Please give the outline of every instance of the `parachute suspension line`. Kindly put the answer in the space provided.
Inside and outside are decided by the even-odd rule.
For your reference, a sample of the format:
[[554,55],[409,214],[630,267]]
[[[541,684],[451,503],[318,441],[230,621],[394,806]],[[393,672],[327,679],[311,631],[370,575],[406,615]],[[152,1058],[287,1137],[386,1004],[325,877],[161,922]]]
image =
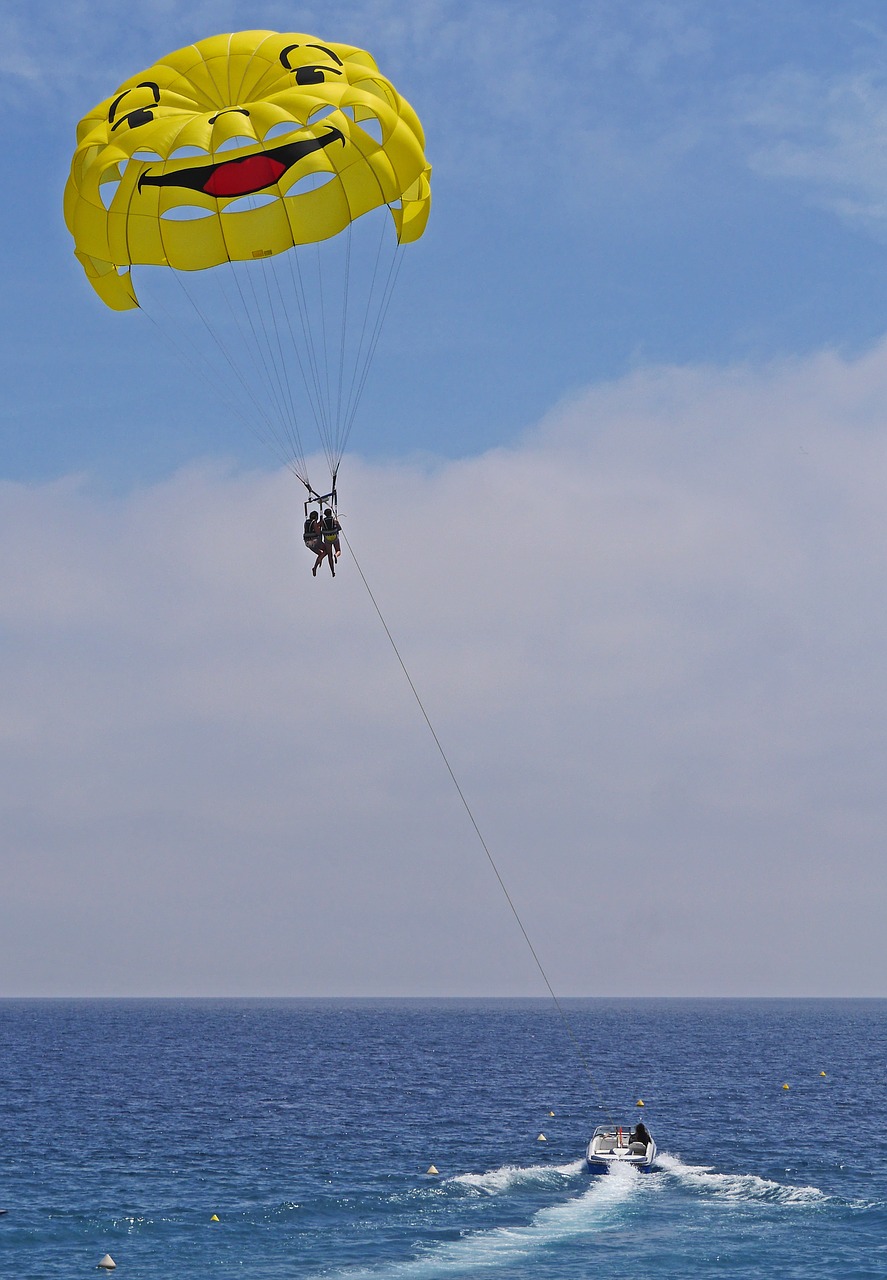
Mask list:
[[[199,318],[214,344],[229,373],[244,395],[242,400],[236,385],[225,391],[219,388],[217,373],[205,353],[200,351],[189,335],[158,299],[152,297],[152,304],[165,315],[166,326],[160,323],[151,308],[141,304],[140,310],[169,346],[177,359],[187,366],[206,383],[212,394],[237,414],[262,443],[274,453],[285,467],[300,479],[298,472],[274,430],[273,425],[261,406],[255,406],[248,387],[240,371],[232,361],[206,318],[179,278],[179,272],[174,270],[174,274],[185,297]],[[264,431],[257,422],[257,414],[264,425]]]
[[[239,350],[247,355],[255,377],[259,385],[263,386],[267,384],[265,365],[253,319],[246,307],[242,290],[237,279],[238,264],[230,263],[230,278],[220,277],[219,286],[231,320],[240,336]],[[278,412],[276,417],[269,417],[267,407],[263,405],[263,399],[252,395],[250,400],[269,422],[269,434],[273,437],[279,453],[286,458],[288,466],[303,482],[307,481],[305,454],[299,434],[294,411],[291,423]],[[233,279],[240,301],[239,307],[234,305],[230,283]],[[249,325],[249,330],[244,325],[244,315]]]
[[402,657],[392,634],[347,537],[343,531],[339,534],[345,542],[375,611],[380,621],[460,800],[517,924],[587,1076],[597,1094],[600,1104],[610,1123],[614,1123],[600,1087],[592,1072],[586,1056],[574,1032],[571,1024],[555,992],[542,963],[471,809]]
[[[254,434],[275,453],[296,476],[301,477],[297,460],[293,460],[281,435],[265,406],[258,403],[241,370],[234,360],[183,278],[184,272],[174,271],[174,276],[182,293],[198,317],[223,361],[242,389],[246,407],[239,407],[240,415],[246,420]],[[228,292],[220,282],[219,286],[226,304],[237,322],[244,341],[244,349],[249,352],[255,365],[256,356],[239,322],[238,312],[232,308]],[[264,431],[257,424],[257,417],[264,425]]]
[[299,312],[306,354],[311,373],[311,380],[305,378],[305,383],[319,435],[324,446],[324,451],[331,468],[332,464],[331,454],[326,442],[329,434],[321,384],[320,365],[314,337],[314,330],[308,312],[308,296],[302,271],[303,246],[296,246],[292,254],[283,255],[289,259],[293,290]]
[[376,318],[369,346],[365,357],[356,392],[350,405],[350,409],[343,434],[342,449],[347,443],[366,384],[374,356],[380,337],[403,259],[402,248],[398,245],[390,265],[379,309]]
[[[279,313],[285,317],[290,345],[296,360],[315,424],[319,426],[319,416],[316,401],[312,396],[311,380],[303,359],[300,345],[293,330],[291,318],[291,307],[284,295],[279,272],[279,254],[269,259],[263,261],[263,267],[273,280],[276,288],[279,305]],[[295,283],[295,275],[290,261],[290,271],[294,294],[301,309],[302,300]],[[296,247],[283,257],[296,256]],[[284,370],[289,384],[288,366],[284,360]],[[272,314],[277,314],[277,310],[271,302],[270,306]],[[294,409],[294,429],[298,432]],[[303,319],[303,333],[305,327]],[[301,449],[301,439],[299,443]]]
[[[276,405],[278,421],[282,424],[287,423],[286,399],[281,374],[280,363],[273,359],[273,349],[269,329],[270,320],[262,308],[253,274],[248,270],[251,264],[247,264],[246,275],[253,303],[253,311],[251,311],[241,286],[238,271],[234,269],[234,278],[246,313],[250,320],[250,324],[265,373],[266,384]],[[253,313],[261,327],[261,338],[253,318]],[[301,469],[305,470],[304,458],[300,457]]]
[[338,467],[355,422],[403,258],[388,207],[383,206],[371,217],[347,224],[339,235],[257,261],[227,261],[215,271],[171,272],[176,299],[160,291],[145,302],[156,303],[160,330],[181,359],[191,353],[215,396],[235,410],[253,432],[290,471],[306,484],[310,437],[314,429],[335,490]]
[[[332,410],[332,400],[330,390],[330,365],[327,336],[325,293],[323,278],[321,252],[321,242],[317,242],[314,246],[317,271],[317,284],[321,329],[321,334],[323,358],[323,369],[325,388],[325,404]],[[333,457],[334,423],[328,419],[327,424],[328,437],[325,441],[327,456],[331,472],[334,466]]]
[[341,458],[344,442],[342,436],[343,431],[342,402],[348,320],[349,293],[353,223],[349,223],[346,230],[342,310],[335,421],[336,429],[336,458]]
[[[266,312],[272,327],[276,346],[277,360],[272,359],[282,383],[288,405],[288,413],[284,420],[287,432],[293,452],[303,460],[304,470],[304,452],[299,428],[298,415],[289,372],[289,364],[282,339],[282,328],[271,292],[271,278],[276,282],[276,275],[269,267],[269,259],[262,259],[259,264],[265,289]],[[281,307],[281,311],[285,314],[286,307]]]
[[[324,409],[319,378],[317,355],[314,347],[312,330],[309,322],[308,305],[301,273],[301,246],[294,246],[293,251],[282,256],[288,260],[292,293],[298,308],[302,331],[302,344],[310,373],[310,379],[306,372],[300,351],[300,345],[290,323],[290,307],[285,307],[293,343],[298,359],[316,428],[321,437],[323,433]],[[280,296],[283,300],[283,289]]]
[[[386,208],[386,220],[380,223],[380,234],[376,249],[370,286],[367,292],[359,342],[355,358],[348,398],[348,408],[346,412],[346,424],[345,439],[349,434],[356,413],[357,403],[354,397],[355,387],[362,380],[361,376],[369,362],[369,355],[364,356],[364,345],[369,325],[370,311],[376,290],[376,282],[378,277],[380,260],[385,241],[386,225],[388,212]],[[395,257],[397,252],[397,243],[395,249]]]
[[[402,246],[396,242],[379,300],[375,318],[371,327],[370,318],[371,303],[378,292],[376,284],[378,278],[380,261],[385,238],[385,228],[383,224],[374,264],[372,282],[367,299],[357,357],[355,361],[342,436],[342,450],[346,447],[369,375],[370,370],[403,260]],[[368,330],[370,334],[369,342],[365,346]]]

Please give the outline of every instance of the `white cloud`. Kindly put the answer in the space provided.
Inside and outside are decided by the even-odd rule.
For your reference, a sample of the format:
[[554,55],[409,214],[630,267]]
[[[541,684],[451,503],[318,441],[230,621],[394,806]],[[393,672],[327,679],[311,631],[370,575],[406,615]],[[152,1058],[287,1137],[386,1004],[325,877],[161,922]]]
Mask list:
[[[556,988],[568,993],[882,993],[885,674],[886,347],[850,363],[830,354],[768,368],[648,370],[564,404],[516,448],[436,467],[347,462],[343,484],[346,530]],[[236,474],[206,464],[124,498],[104,499],[81,480],[0,488],[0,644],[0,797],[5,828],[0,963],[6,992],[540,993],[539,981],[346,551],[338,578],[312,580],[299,536],[300,494],[288,475]]]
[[857,221],[882,232],[887,224],[887,180],[884,161],[887,154],[887,86],[880,72],[866,71],[829,78],[796,69],[782,71],[755,85],[741,110],[752,136],[750,163],[763,176],[804,184],[813,199],[850,221]]

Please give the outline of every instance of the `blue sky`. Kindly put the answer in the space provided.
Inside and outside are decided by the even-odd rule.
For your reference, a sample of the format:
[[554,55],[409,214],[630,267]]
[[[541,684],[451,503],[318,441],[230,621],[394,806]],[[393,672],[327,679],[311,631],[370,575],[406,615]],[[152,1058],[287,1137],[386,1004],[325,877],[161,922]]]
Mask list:
[[[372,456],[397,456],[414,449],[456,457],[509,441],[566,394],[650,363],[761,360],[828,347],[860,349],[882,333],[885,265],[873,242],[879,220],[864,213],[882,198],[876,171],[884,26],[878,4],[751,3],[736,9],[702,3],[587,4],[578,15],[566,4],[413,4],[305,5],[296,11],[305,28],[330,26],[369,48],[421,113],[434,166],[434,231],[409,255],[354,447]],[[263,22],[273,29],[296,17],[288,6],[198,5],[186,15],[176,5],[146,4],[133,19],[112,5],[38,6],[13,6],[5,22],[4,104],[17,181],[3,206],[8,287],[4,296],[4,383],[9,390],[3,443],[8,475],[24,479],[83,467],[123,488],[163,474],[198,453],[221,450],[251,465],[265,461],[252,440],[206,411],[182,368],[169,368],[161,413],[154,412],[161,386],[145,328],[91,307],[57,212],[77,118],[125,78],[165,52],[210,32]],[[841,158],[842,130],[853,130],[856,152]],[[54,350],[52,387],[44,379],[47,345]]]
[[[883,780],[885,405],[887,390],[887,18],[880,3],[510,3],[194,4],[12,4],[0,20],[0,77],[9,175],[2,212],[4,272],[0,615],[6,887],[0,914],[0,994],[538,994],[535,978],[353,572],[313,583],[293,529],[302,495],[253,437],[169,357],[141,315],[113,315],[96,300],[73,257],[60,206],[78,118],[128,76],[195,38],[245,27],[302,31],[367,47],[424,121],[435,198],[427,235],[409,251],[341,479],[347,527],[556,985],[567,994],[883,994],[881,837],[887,806]],[[599,902],[640,903],[647,945],[610,920],[589,949],[586,934]]]

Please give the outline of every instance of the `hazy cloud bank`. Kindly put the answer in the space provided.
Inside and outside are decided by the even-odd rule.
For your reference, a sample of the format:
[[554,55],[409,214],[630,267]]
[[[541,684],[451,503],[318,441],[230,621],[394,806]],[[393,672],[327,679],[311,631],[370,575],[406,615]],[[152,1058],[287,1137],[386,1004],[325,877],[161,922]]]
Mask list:
[[[884,993],[883,876],[887,526],[887,346],[851,363],[830,354],[766,368],[651,369],[563,404],[515,448],[449,464],[372,466],[351,457],[343,469],[344,526],[533,938],[563,993]],[[236,474],[209,462],[124,498],[103,499],[76,477],[46,486],[0,485],[0,644],[0,797],[5,835],[0,947],[4,993],[541,993],[533,968],[346,551],[337,580],[312,576],[299,536],[301,494],[288,475]]]

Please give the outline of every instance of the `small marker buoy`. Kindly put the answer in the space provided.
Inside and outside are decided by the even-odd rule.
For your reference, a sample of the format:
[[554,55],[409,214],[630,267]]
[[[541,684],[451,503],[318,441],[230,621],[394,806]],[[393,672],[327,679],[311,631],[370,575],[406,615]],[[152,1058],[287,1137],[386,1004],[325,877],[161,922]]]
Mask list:
[[97,1268],[109,1270],[116,1268],[116,1264],[109,1254],[107,1254],[97,1263]]
[[788,1083],[784,1083],[782,1087],[784,1091],[785,1090],[789,1090],[790,1089],[790,1085]]
[[826,1077],[826,1073],[825,1071],[821,1071],[820,1074],[821,1077]]
[[644,1107],[645,1105],[644,1101],[642,1099],[638,1099],[636,1105],[638,1107]]
[[555,1115],[554,1111],[553,1110],[549,1110],[548,1114],[550,1117],[554,1117]]
[[537,1138],[537,1141],[544,1142],[548,1141],[544,1133],[540,1133]]
[[219,1222],[220,1220],[218,1216],[219,1215],[213,1214],[210,1219],[211,1222]]
[[439,1170],[432,1164],[428,1167],[427,1174],[429,1175],[439,1175]]

